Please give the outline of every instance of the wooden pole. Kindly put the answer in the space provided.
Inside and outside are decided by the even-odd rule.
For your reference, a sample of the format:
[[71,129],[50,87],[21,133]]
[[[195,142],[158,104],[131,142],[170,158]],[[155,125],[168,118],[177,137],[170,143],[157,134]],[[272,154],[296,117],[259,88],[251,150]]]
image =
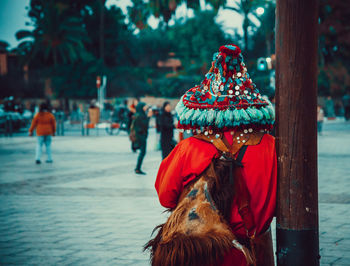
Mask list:
[[318,0],[277,0],[276,13],[276,107],[276,140],[278,159],[278,192],[277,215],[277,265],[319,265],[318,201],[317,176],[317,127],[316,123],[317,111],[317,60],[318,14]]

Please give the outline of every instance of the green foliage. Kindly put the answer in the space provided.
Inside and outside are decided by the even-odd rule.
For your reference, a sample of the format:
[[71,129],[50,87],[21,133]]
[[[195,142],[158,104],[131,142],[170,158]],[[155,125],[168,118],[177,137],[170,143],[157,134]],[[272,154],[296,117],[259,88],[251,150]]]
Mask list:
[[[144,93],[153,95],[169,97],[179,97],[185,91],[201,81],[202,75],[208,71],[213,54],[217,50],[220,45],[231,42],[226,37],[220,26],[215,21],[215,13],[211,11],[205,12],[198,12],[195,17],[184,21],[177,21],[174,26],[170,27],[166,30],[161,28],[155,30],[147,29],[140,32],[135,40],[137,49],[133,50],[133,56],[137,58],[139,67],[149,66],[147,75],[141,76],[140,73],[135,73],[134,78],[139,81],[138,86],[144,88]],[[176,58],[180,60],[182,64],[182,69],[176,73],[169,74],[169,70],[157,68],[157,62],[161,60],[166,60],[170,57],[168,52],[173,52]]]
[[4,52],[8,51],[9,44],[7,42],[3,41],[0,40],[0,52]]
[[154,30],[149,28],[142,31],[136,36],[135,40],[135,44],[132,51],[132,57],[137,65],[144,66],[157,67],[157,62],[160,60],[164,60],[168,58],[169,52],[175,52],[176,47],[178,42],[173,40],[174,39],[169,38],[168,31],[164,29],[160,28]]
[[131,22],[135,24],[137,28],[141,30],[147,27],[147,20],[151,14],[150,6],[142,0],[132,0],[133,5],[132,7],[128,7],[128,17],[130,18]]
[[153,88],[154,92],[157,96],[166,97],[173,97],[177,98],[184,94],[185,92],[196,84],[197,84],[202,80],[203,76],[199,75],[194,76],[192,75],[177,75],[177,76],[166,78],[164,77],[159,79],[155,81]]
[[234,2],[234,6],[225,6],[225,8],[232,10],[237,13],[243,16],[243,22],[242,26],[244,34],[244,50],[248,52],[250,48],[249,42],[248,29],[250,26],[254,26],[250,18],[250,15],[252,15],[259,19],[259,17],[256,13],[255,11],[257,7],[260,7],[265,5],[266,4],[273,4],[275,3],[268,0],[240,0]]
[[319,96],[326,96],[330,95],[330,84],[329,79],[325,71],[321,69],[318,76],[318,92]]
[[[143,0],[131,0],[133,4],[131,7],[128,7],[128,14],[131,21],[138,29],[142,30],[148,27],[147,22],[148,18],[153,15],[155,17],[160,19],[167,24],[172,17],[175,12],[177,7],[184,3],[185,3],[187,8],[191,8],[195,11],[200,11],[200,0]],[[225,7],[227,0],[205,0],[204,3],[205,5],[209,4],[212,8],[216,15],[220,7]],[[259,0],[243,0],[249,2],[254,2]]]
[[[132,41],[133,37],[124,21],[125,17],[122,12],[121,9],[115,6],[112,6],[108,9],[104,6],[104,28],[103,32],[104,46],[104,62],[108,68],[117,65],[122,65],[127,64],[127,54],[130,53],[128,46]],[[92,53],[95,58],[99,58],[100,39],[100,18],[101,14],[99,1],[95,1],[94,3],[84,9],[83,16],[84,27],[86,28],[89,41],[85,45],[88,51]]]
[[122,96],[130,96],[139,97],[146,94],[152,95],[153,91],[151,85],[150,86],[149,81],[153,75],[154,69],[147,67],[132,67],[122,66],[111,69],[109,73],[108,72],[109,80],[107,87],[107,92],[109,97]]
[[319,46],[321,50],[321,63],[325,64],[330,63],[333,61],[341,60],[349,62],[350,56],[350,44],[349,40],[350,30],[349,26],[350,20],[350,13],[349,4],[347,1],[333,0],[320,0],[319,17],[320,31]]
[[220,26],[215,21],[215,13],[210,11],[205,12],[197,12],[195,17],[183,23],[176,23],[175,26],[171,27],[168,32],[169,38],[176,46],[174,52],[182,58],[185,64],[197,64],[202,65],[205,63],[209,64],[211,62],[213,53],[217,50],[219,46],[230,41],[228,39],[225,35]]
[[191,8],[195,10],[199,10],[200,6],[200,0],[187,0],[187,8]]
[[[16,36],[21,41],[15,52],[23,56],[23,64],[29,62],[29,82],[14,81],[14,77],[2,77],[2,83],[12,90],[13,86],[22,88],[23,95],[27,95],[31,90],[33,94],[41,95],[45,79],[49,78],[52,82],[53,89],[57,97],[96,97],[96,76],[104,74],[108,76],[107,91],[109,96],[138,96],[147,94],[171,97],[178,97],[186,90],[200,82],[203,76],[209,69],[213,54],[221,45],[233,42],[241,46],[249,72],[261,91],[269,95],[269,73],[256,72],[256,58],[269,56],[274,53],[275,0],[238,0],[227,7],[227,0],[206,0],[205,3],[213,6],[212,11],[200,12],[200,0],[132,0],[133,6],[128,8],[128,18],[117,6],[105,7],[105,0],[31,0],[28,15],[35,30],[29,31],[18,31]],[[340,0],[320,0],[320,23],[319,60],[321,69],[319,77],[319,94],[338,93],[344,86],[350,86],[350,78],[343,78],[349,76],[350,60],[349,29],[348,25],[350,14],[345,2]],[[232,37],[227,37],[215,20],[218,8],[227,8],[243,16],[243,37],[236,32]],[[177,7],[184,3],[195,11],[195,17],[190,19],[178,19],[173,26],[167,25]],[[159,68],[157,63],[173,58],[181,60],[181,67],[174,72],[169,68]],[[153,15],[161,20],[159,26],[156,30],[149,28],[146,21]],[[7,52],[8,44],[0,41],[0,52]],[[264,7],[265,11],[260,17],[256,13],[256,7]],[[257,27],[251,20],[253,15],[261,22]],[[23,77],[22,66],[16,75]],[[135,32],[135,26],[141,30]]]
[[319,95],[325,95],[340,96],[345,93],[345,88],[350,85],[350,30],[349,26],[350,20],[350,13],[349,4],[347,1],[335,0],[320,0],[319,13],[319,64],[320,72],[318,80],[319,88]]
[[[148,1],[140,0],[132,0],[133,5],[130,7],[128,7],[128,14],[131,21],[138,29],[142,30],[148,27],[147,22],[148,18],[152,15],[157,18],[161,19],[167,24],[175,12],[176,8],[182,3],[187,1],[181,0],[152,0]],[[199,8],[199,0],[189,0],[187,6],[193,8]]]
[[[34,31],[20,31],[16,34],[18,39],[23,40],[18,47],[18,53],[22,54],[30,65],[30,69],[37,69],[52,80],[52,86],[57,97],[93,97],[96,92],[95,80],[97,75],[106,74],[108,78],[107,90],[110,96],[127,95],[141,95],[145,94],[178,97],[186,90],[201,81],[203,74],[208,71],[213,54],[220,45],[232,42],[224,33],[220,26],[216,23],[215,18],[218,8],[225,5],[227,1],[217,0],[206,1],[212,5],[214,10],[204,12],[196,11],[194,18],[176,21],[174,26],[160,27],[156,30],[145,26],[150,14],[161,17],[166,24],[177,7],[183,0],[165,0],[144,2],[143,0],[133,0],[133,7],[129,8],[129,20],[142,30],[137,34],[133,33],[133,28],[125,22],[125,17],[120,8],[113,6],[106,8],[103,0],[85,0],[79,1],[57,0],[31,0],[29,15],[34,27]],[[160,69],[157,65],[159,61],[165,61],[170,58],[169,52],[175,53],[175,58],[181,60],[182,66],[177,72],[169,75],[170,69]],[[186,1],[188,7],[199,9],[199,0]],[[240,37],[236,33],[235,40]],[[101,59],[101,44],[103,51]]]
[[249,53],[252,58],[265,57],[269,57],[275,53],[275,2],[269,2],[264,5],[264,12],[261,16],[256,16],[260,22],[260,26],[255,29],[252,38],[253,43],[252,48]]
[[56,66],[59,64],[73,63],[78,61],[82,61],[86,59],[91,59],[90,55],[85,49],[83,42],[88,40],[85,29],[81,25],[81,17],[71,15],[67,16],[65,12],[68,8],[68,6],[63,5],[56,1],[50,0],[48,1],[32,1],[29,13],[33,23],[34,29],[33,31],[20,30],[16,34],[17,39],[22,41],[18,46],[19,53],[26,55],[28,62],[39,59],[45,66]]
[[[23,64],[29,63],[30,75],[29,83],[35,82],[31,74],[37,70],[42,73],[39,87],[43,88],[45,79],[49,78],[52,82],[52,86],[57,97],[91,97],[95,95],[95,88],[96,76],[103,73],[113,76],[112,67],[129,65],[130,45],[134,37],[125,22],[125,18],[120,8],[113,6],[108,9],[104,7],[104,0],[83,0],[79,1],[57,0],[31,0],[28,14],[35,30],[29,31],[19,30],[15,36],[22,41],[17,47],[16,52],[23,56]],[[104,24],[103,33],[105,57],[101,60],[95,59],[99,57],[101,3],[104,10]]]
[[96,73],[99,69],[99,67],[94,60],[89,62],[81,62],[73,64],[63,64],[56,67],[52,76],[52,83],[54,84],[55,92],[55,96],[59,98],[65,97],[74,98],[90,98],[96,96]]

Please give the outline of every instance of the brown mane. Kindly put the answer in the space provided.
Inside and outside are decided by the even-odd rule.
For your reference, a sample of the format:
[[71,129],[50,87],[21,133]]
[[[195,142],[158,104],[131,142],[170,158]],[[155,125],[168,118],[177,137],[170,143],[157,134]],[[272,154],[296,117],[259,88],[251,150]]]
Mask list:
[[156,227],[157,235],[144,246],[144,250],[150,250],[152,266],[197,266],[214,265],[223,258],[228,251],[233,248],[238,248],[243,252],[247,259],[248,263],[253,263],[253,259],[248,249],[234,243],[238,243],[227,222],[230,218],[231,204],[234,192],[233,186],[230,182],[228,172],[229,168],[227,163],[221,163],[219,159],[215,164],[211,163],[201,176],[197,180],[186,187],[180,196],[178,205],[165,223]]

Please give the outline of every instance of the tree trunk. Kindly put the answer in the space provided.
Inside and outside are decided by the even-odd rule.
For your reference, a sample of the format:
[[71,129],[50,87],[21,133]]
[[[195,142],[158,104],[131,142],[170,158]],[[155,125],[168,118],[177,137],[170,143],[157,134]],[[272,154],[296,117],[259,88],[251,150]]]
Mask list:
[[105,0],[101,0],[99,1],[100,5],[100,16],[99,33],[99,57],[103,64],[104,66],[104,12]]
[[276,134],[277,132],[276,146],[278,158],[278,181],[277,226],[277,265],[306,265],[310,266],[319,265],[318,201],[317,166],[317,128],[316,124],[317,110],[317,64],[318,0],[277,0],[276,15],[276,98],[277,105]]
[[249,20],[248,15],[245,15],[244,18],[243,24],[244,40],[245,50],[247,54],[249,49],[248,38],[248,32]]
[[266,55],[267,57],[271,57],[272,53],[272,45],[271,41],[270,34],[266,34],[265,36],[266,50],[267,54]]

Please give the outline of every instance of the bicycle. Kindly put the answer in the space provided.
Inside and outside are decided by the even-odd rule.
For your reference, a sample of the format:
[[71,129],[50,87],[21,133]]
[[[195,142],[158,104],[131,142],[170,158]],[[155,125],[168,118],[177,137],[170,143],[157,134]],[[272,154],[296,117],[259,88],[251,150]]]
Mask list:
[[110,117],[109,126],[105,127],[107,134],[112,135],[117,135],[122,131],[124,131],[128,133],[128,127],[129,121],[127,115],[127,109],[122,107],[121,108],[117,108],[113,111],[110,113]]
[[110,126],[107,126],[105,129],[107,133],[107,134],[112,135],[117,135],[122,131],[128,132],[128,123],[126,121],[122,121],[120,122],[110,122]]

